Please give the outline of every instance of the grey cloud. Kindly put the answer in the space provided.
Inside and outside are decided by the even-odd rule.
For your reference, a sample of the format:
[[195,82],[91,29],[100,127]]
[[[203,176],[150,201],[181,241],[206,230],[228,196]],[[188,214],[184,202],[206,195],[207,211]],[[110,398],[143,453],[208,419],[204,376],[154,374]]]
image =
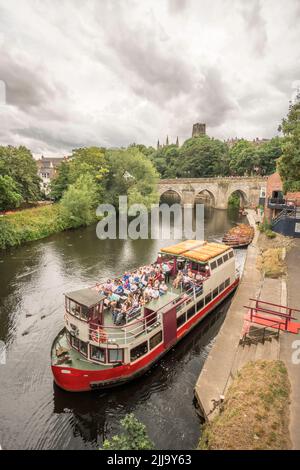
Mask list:
[[16,106],[21,109],[30,111],[31,108],[41,106],[52,98],[56,91],[55,86],[47,81],[45,71],[37,69],[29,62],[24,54],[17,53],[7,50],[6,51],[2,45],[1,52],[1,61],[0,78],[6,83],[7,103]]
[[188,4],[188,0],[168,0],[169,7],[169,11],[172,13],[176,14],[181,12],[186,9],[186,8]]
[[248,2],[244,1],[239,4],[241,13],[246,25],[247,31],[249,35],[249,40],[253,44],[253,49],[257,55],[261,55],[265,53],[265,51],[267,44],[267,37],[266,24],[263,18],[261,10],[261,4],[260,0],[253,0]]

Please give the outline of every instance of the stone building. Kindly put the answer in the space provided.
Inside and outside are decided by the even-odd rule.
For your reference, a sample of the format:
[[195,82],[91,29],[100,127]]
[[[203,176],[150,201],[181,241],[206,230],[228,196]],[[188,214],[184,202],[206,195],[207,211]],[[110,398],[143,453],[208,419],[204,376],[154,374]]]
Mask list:
[[49,194],[50,190],[50,184],[52,180],[57,174],[57,168],[62,161],[66,161],[68,157],[56,157],[50,158],[42,156],[41,159],[37,160],[38,172],[38,176],[42,179],[41,188],[45,194]]
[[204,123],[197,123],[193,125],[192,136],[193,137],[197,137],[206,135],[206,124]]

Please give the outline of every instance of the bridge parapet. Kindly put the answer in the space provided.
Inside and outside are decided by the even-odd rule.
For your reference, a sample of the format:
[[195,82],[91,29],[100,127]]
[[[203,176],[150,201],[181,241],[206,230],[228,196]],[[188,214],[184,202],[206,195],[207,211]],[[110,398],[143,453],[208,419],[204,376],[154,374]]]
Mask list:
[[193,178],[163,179],[158,182],[158,189],[160,196],[168,191],[175,191],[179,196],[182,204],[194,204],[197,196],[205,191],[211,194],[214,208],[225,209],[228,207],[228,199],[232,193],[237,192],[240,196],[244,207],[254,206],[258,205],[259,199],[261,195],[266,189],[266,185],[267,177],[225,177],[203,178]]

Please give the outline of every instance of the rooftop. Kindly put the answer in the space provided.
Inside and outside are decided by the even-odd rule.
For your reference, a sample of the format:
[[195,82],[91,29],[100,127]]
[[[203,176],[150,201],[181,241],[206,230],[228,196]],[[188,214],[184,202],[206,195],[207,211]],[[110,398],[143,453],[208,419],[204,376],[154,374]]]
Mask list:
[[84,305],[88,307],[91,307],[97,304],[103,299],[105,298],[105,296],[101,296],[97,291],[90,288],[84,288],[86,289],[81,289],[76,291],[70,292],[65,294],[68,298],[79,304]]
[[175,255],[179,255],[192,260],[202,262],[206,262],[213,258],[218,256],[231,248],[226,245],[219,243],[210,242],[210,243],[197,240],[186,240],[186,241],[161,249],[161,252],[170,254]]

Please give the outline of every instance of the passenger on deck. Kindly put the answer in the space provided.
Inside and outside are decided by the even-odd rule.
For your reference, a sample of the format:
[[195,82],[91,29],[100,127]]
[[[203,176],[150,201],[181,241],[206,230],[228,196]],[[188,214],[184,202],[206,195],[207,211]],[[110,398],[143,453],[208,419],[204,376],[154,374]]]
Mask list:
[[165,281],[162,281],[159,287],[159,291],[160,295],[164,295],[167,291],[168,290],[168,286],[166,285]]
[[153,299],[158,299],[160,295],[159,290],[159,288],[158,287],[154,287],[152,290],[152,291],[151,295]]
[[111,280],[109,278],[105,284],[104,283],[103,290],[105,294],[107,294],[111,291],[113,290],[113,284]]
[[108,297],[108,308],[113,309],[116,307],[120,300],[120,296],[114,292],[110,291]]
[[171,269],[170,265],[168,263],[164,262],[162,265],[162,272],[163,272],[165,276],[166,282],[169,282]]
[[177,275],[173,282],[173,287],[177,289],[177,287],[178,289],[181,282],[182,282],[183,276],[181,271],[178,271]]

